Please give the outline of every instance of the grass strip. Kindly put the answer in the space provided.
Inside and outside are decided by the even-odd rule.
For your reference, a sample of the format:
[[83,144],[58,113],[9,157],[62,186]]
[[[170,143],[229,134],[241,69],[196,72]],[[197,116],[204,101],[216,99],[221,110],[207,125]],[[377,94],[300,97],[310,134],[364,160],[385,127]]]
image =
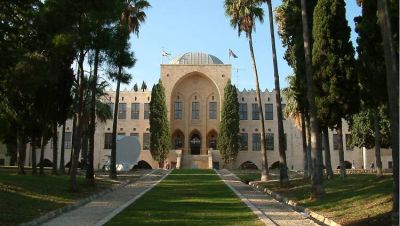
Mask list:
[[203,170],[190,169],[186,170],[175,170],[160,183],[147,193],[112,219],[105,225],[238,225],[264,225],[257,217],[220,179],[213,170]]

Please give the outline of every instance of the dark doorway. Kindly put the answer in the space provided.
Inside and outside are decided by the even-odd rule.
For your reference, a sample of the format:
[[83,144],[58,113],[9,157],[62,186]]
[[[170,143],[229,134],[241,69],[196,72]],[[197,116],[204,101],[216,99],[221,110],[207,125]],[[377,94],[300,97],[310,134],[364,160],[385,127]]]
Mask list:
[[200,154],[201,144],[201,139],[199,134],[193,134],[190,139],[190,146],[191,154],[194,155],[198,155]]

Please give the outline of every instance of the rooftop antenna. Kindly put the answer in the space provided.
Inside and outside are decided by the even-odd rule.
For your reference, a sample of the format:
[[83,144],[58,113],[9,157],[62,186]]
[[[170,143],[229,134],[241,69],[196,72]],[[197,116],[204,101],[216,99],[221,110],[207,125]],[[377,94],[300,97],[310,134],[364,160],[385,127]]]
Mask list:
[[239,83],[238,79],[239,75],[239,71],[243,71],[246,69],[242,68],[233,68],[233,69],[236,73],[236,82],[237,86]]

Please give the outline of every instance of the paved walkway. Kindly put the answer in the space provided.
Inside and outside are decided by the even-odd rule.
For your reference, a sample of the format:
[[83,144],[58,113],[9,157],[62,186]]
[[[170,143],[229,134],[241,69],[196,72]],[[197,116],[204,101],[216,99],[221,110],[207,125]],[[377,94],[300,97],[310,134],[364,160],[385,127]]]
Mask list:
[[105,223],[118,213],[135,201],[159,182],[168,175],[170,171],[162,170],[153,170],[136,181],[114,191],[88,203],[85,205],[69,212],[63,214],[47,222],[42,225],[55,226],[62,226],[91,225],[101,225]]
[[217,171],[222,180],[231,188],[242,201],[246,203],[261,220],[268,225],[296,226],[301,226],[322,225],[316,223],[310,219],[295,211],[286,205],[281,203],[277,201],[267,194],[262,193],[254,190],[248,185],[240,181],[238,177],[227,170],[224,169]]

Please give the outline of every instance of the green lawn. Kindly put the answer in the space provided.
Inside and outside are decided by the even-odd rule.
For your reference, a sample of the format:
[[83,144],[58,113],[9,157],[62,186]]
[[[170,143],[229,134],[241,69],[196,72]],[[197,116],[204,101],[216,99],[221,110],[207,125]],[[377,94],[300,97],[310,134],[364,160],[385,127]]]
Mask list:
[[80,190],[78,193],[73,193],[68,190],[69,186],[69,176],[57,176],[47,175],[43,176],[21,175],[9,172],[0,172],[0,225],[14,225],[32,220],[45,213],[75,202],[94,193],[111,186],[111,182],[105,180],[97,181],[95,187],[90,186],[85,184],[84,178],[80,177],[78,179]]
[[[275,191],[290,199],[295,200],[302,206],[307,207],[343,225],[362,226],[377,226],[390,225],[390,213],[392,201],[391,195],[393,183],[392,176],[385,176],[379,179],[375,175],[362,174],[358,175],[348,175],[345,179],[341,179],[338,175],[331,180],[325,180],[324,182],[326,193],[324,197],[318,200],[310,200],[310,181],[306,180],[297,180],[291,181],[291,187],[287,188],[280,188],[279,182],[269,182],[262,184],[271,190]],[[245,179],[253,175],[251,174],[247,176],[237,175]]]
[[239,200],[236,196],[220,179],[212,170],[174,170],[167,178],[107,223],[107,225],[208,225],[264,225],[252,212],[246,205]]

